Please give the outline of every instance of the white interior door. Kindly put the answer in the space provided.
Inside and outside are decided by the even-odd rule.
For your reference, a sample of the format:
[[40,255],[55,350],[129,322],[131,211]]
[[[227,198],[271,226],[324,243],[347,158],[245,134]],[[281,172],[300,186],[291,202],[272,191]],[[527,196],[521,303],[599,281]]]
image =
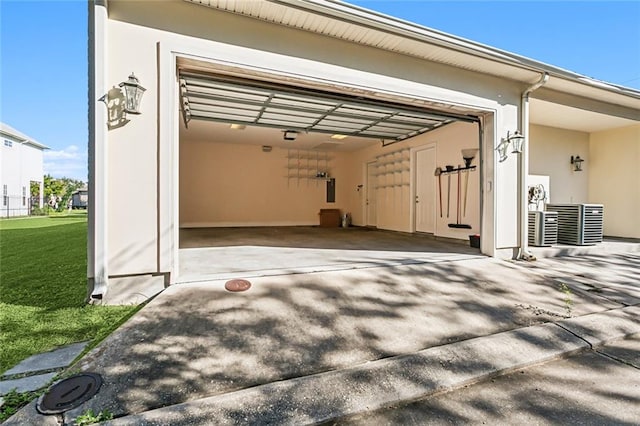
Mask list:
[[377,179],[376,174],[377,168],[375,162],[367,163],[367,179],[365,187],[366,191],[366,226],[377,226],[377,220],[376,185]]
[[417,232],[435,233],[436,197],[436,178],[434,172],[436,168],[436,152],[435,147],[430,147],[416,151],[415,187],[416,189],[415,196],[415,227]]

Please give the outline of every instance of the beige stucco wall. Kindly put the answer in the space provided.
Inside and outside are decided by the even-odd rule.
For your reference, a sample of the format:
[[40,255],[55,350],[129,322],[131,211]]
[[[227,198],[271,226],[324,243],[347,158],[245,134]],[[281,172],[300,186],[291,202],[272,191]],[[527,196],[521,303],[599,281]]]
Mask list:
[[[174,261],[170,260],[175,239],[172,206],[177,205],[178,179],[172,177],[173,159],[178,157],[178,105],[170,105],[175,87],[175,70],[159,64],[171,63],[170,57],[178,50],[205,60],[232,62],[240,66],[244,63],[276,73],[292,73],[331,85],[333,81],[362,88],[366,94],[389,93],[476,108],[497,113],[487,133],[498,138],[517,128],[517,107],[522,87],[512,82],[428,62],[416,58],[370,48],[213,10],[181,1],[155,2],[151,8],[147,2],[114,0],[109,2],[108,42],[106,80],[115,86],[133,71],[147,89],[142,102],[141,115],[130,117],[132,121],[124,127],[109,131],[105,142],[108,152],[108,217],[109,276],[166,271]],[[516,194],[513,187],[517,170],[516,156],[494,166],[495,153],[491,148],[498,142],[492,138],[485,141],[491,153],[485,168],[488,172],[485,191],[495,197],[486,206],[499,217],[488,217],[487,232],[492,234],[483,241],[494,241],[487,253],[495,247],[513,247],[517,245]],[[337,180],[338,198],[346,185],[352,192],[362,177]],[[444,165],[449,160],[438,150],[438,163]],[[352,201],[344,201],[353,214],[357,210]],[[471,185],[477,185],[478,173],[471,173]],[[340,198],[335,207],[342,208]],[[355,173],[363,173],[360,165]],[[313,213],[321,206],[314,205]]]
[[[584,203],[589,202],[589,176],[592,171],[589,162],[589,133],[536,125],[530,125],[529,169],[530,175],[538,175],[549,176],[549,185],[550,203]],[[574,167],[570,162],[571,156],[578,156],[587,160],[583,163],[583,172],[574,172]]]
[[[464,164],[461,153],[461,148],[479,148],[477,124],[456,123],[384,148],[380,144],[356,152],[351,155],[351,185],[350,210],[355,224],[364,226],[366,187],[357,192],[357,185],[366,183],[366,163],[376,160],[377,156],[407,148],[416,148],[433,144],[436,148],[436,164],[443,169],[447,165],[460,166]],[[461,239],[468,239],[469,234],[479,233],[480,225],[480,197],[479,170],[477,169],[469,174],[469,186],[466,215],[461,222],[471,225],[473,229],[459,229],[449,228],[447,224],[456,222],[457,196],[457,174],[451,174],[450,218],[446,218],[447,175],[442,175],[443,217],[441,218],[437,209],[435,232],[436,236]],[[408,232],[414,232],[415,228],[411,216],[414,199],[412,190],[416,177],[413,173],[406,172],[403,178],[408,182],[413,175],[413,180],[409,186],[379,188],[376,195],[378,224],[379,228]],[[429,171],[427,178],[437,180],[433,171]],[[476,158],[473,163],[477,167],[480,158]],[[413,158],[410,166],[415,170]],[[464,185],[464,177],[461,173],[462,185]]]
[[[270,152],[263,152],[261,146],[214,142],[215,140],[182,141],[180,145],[180,227],[233,226],[269,226],[318,225],[320,209],[339,209],[344,211],[348,203],[348,196],[345,176],[349,166],[347,155],[336,152],[331,153],[306,150],[275,148]],[[326,181],[312,178],[317,161],[321,170],[328,170],[331,177],[336,178],[336,203],[326,203]],[[325,167],[325,155],[327,159],[328,167]]]
[[589,180],[588,201],[594,203],[602,203],[604,207],[604,235],[612,236],[640,238],[640,166],[640,124],[632,126],[611,130],[592,133],[589,139],[589,151],[583,166],[589,173]]
[[[463,165],[460,149],[478,147],[477,125],[457,123],[385,148],[378,143],[371,147],[354,152],[297,150],[293,141],[291,149],[275,148],[270,152],[263,152],[261,146],[220,142],[215,134],[206,140],[193,140],[186,135],[180,139],[180,227],[237,226],[317,225],[319,209],[334,208],[351,213],[354,225],[364,226],[366,186],[358,190],[358,185],[365,184],[365,164],[379,156],[407,148],[415,148],[432,144],[436,145],[436,163],[444,169],[445,165]],[[411,218],[413,204],[411,171],[404,171],[402,178],[406,185],[377,188],[377,228],[407,232],[415,231]],[[451,238],[468,239],[468,234],[479,232],[479,174],[477,170],[470,173],[466,215],[463,220],[474,228],[462,230],[449,228],[448,223],[455,223],[457,204],[457,175],[451,175],[451,193],[450,218],[446,217],[447,176],[442,176],[443,203],[444,217],[436,216],[436,235]],[[326,182],[297,175],[313,175],[316,169],[327,170],[336,181],[336,203],[326,203]],[[427,179],[437,179],[430,169]]]

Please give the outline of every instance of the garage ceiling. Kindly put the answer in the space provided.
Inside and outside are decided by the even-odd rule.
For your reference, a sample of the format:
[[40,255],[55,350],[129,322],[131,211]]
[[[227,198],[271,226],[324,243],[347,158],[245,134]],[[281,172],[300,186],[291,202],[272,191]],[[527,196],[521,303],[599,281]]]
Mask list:
[[475,121],[473,117],[455,115],[387,103],[375,102],[357,98],[253,81],[211,76],[181,70],[179,74],[182,112],[186,126],[191,119],[276,128],[304,132],[313,132],[398,141],[415,136],[456,121]]

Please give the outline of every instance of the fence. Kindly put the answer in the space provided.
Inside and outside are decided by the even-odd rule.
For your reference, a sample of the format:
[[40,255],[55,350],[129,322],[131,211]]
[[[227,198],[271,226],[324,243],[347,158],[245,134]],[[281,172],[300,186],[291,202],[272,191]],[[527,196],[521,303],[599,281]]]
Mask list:
[[26,216],[30,214],[31,210],[31,201],[30,197],[14,196],[8,195],[6,196],[2,196],[2,201],[0,204],[0,217]]
[[[34,214],[39,214],[33,210],[39,208],[39,197],[26,197],[15,195],[10,195],[8,196],[0,196],[0,218],[24,216],[28,216]],[[41,211],[47,212],[47,210],[53,211],[53,208],[44,203]]]

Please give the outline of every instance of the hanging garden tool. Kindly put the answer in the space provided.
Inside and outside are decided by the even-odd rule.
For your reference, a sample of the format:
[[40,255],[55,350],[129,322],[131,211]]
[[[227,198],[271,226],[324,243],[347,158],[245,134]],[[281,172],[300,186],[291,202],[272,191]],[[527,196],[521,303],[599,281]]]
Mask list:
[[440,217],[443,217],[442,195],[441,183],[441,179],[442,169],[438,166],[435,170],[435,176],[437,176],[438,180],[438,187],[439,201],[439,205]]
[[460,173],[462,169],[459,165],[455,170],[457,174],[457,194],[456,217],[456,223],[451,223],[447,225],[451,228],[460,228],[471,229],[472,227],[467,224],[461,224],[461,178]]
[[451,217],[450,216],[450,197],[451,177],[451,172],[453,171],[454,167],[450,165],[446,165],[448,166],[445,166],[447,172],[447,179],[448,177],[447,186],[448,193],[447,196],[447,218]]
[[467,199],[468,189],[469,175],[473,159],[474,159],[478,151],[475,147],[471,149],[462,149],[462,155],[465,162],[465,178],[464,199],[463,212],[463,216],[466,217],[466,213]]
[[463,217],[466,217],[466,213],[467,199],[468,189],[469,175],[470,171],[469,170],[465,170],[465,176],[464,193],[463,212]]

